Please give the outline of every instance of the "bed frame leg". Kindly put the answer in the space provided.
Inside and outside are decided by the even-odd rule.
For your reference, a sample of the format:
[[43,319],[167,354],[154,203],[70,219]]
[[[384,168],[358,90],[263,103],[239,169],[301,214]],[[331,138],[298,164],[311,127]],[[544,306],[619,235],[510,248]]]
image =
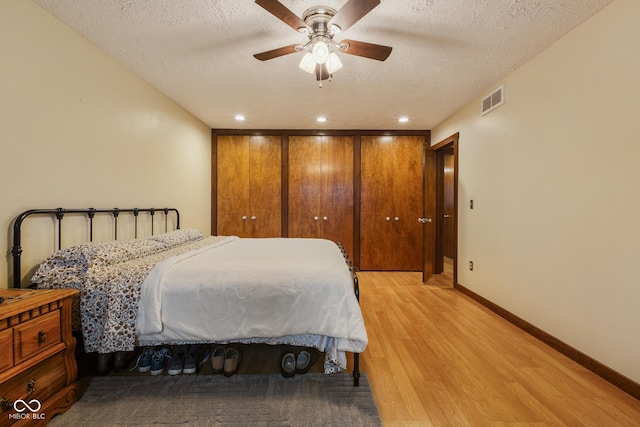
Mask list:
[[[353,265],[349,259],[348,255],[342,244],[339,241],[337,244],[343,255],[348,266],[352,276],[354,292],[358,303],[360,302],[360,298],[359,283],[355,267]],[[360,373],[359,362],[360,353],[353,353],[354,368],[353,371],[353,382],[354,386],[359,386]]]

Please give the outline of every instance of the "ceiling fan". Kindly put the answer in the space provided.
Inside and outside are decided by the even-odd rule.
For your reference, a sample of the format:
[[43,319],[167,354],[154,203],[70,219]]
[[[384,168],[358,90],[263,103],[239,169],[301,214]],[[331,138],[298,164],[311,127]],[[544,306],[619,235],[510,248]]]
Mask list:
[[314,73],[322,88],[322,80],[330,79],[334,73],[341,68],[342,64],[336,52],[338,52],[383,61],[390,55],[392,48],[387,46],[346,39],[339,42],[335,41],[334,37],[341,32],[345,31],[380,4],[380,0],[349,0],[338,12],[330,7],[320,6],[311,7],[304,12],[303,16],[299,17],[277,0],[255,0],[257,4],[297,31],[306,35],[309,40],[304,44],[293,44],[253,55],[258,60],[264,61],[297,52],[307,51],[300,63],[300,68],[310,73]]

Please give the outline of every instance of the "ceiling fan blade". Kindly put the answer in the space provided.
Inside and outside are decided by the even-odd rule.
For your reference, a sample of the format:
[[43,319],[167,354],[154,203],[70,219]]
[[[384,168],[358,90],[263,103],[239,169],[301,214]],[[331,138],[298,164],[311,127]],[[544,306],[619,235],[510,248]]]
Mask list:
[[392,51],[392,47],[358,41],[352,40],[342,40],[339,45],[349,44],[345,49],[339,49],[343,52],[347,54],[364,57],[381,61],[386,60]]
[[326,80],[330,78],[330,75],[327,69],[326,64],[317,64],[316,67],[316,80],[319,81]]
[[301,28],[305,28],[311,31],[310,27],[305,22],[277,0],[255,0],[255,3],[259,5],[292,28],[297,31]]
[[299,52],[295,49],[301,45],[298,44],[294,44],[292,45],[286,46],[268,51],[252,55],[259,60],[264,61],[282,56],[289,54]]
[[336,14],[328,23],[328,27],[331,28],[331,25],[336,25],[340,27],[341,31],[345,31],[368,13],[375,7],[380,4],[380,0],[349,0]]

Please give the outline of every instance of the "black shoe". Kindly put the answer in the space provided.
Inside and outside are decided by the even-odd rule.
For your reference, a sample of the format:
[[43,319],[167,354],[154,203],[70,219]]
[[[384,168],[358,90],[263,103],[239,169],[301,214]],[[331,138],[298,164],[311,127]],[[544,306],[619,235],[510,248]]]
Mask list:
[[281,372],[284,378],[288,378],[293,377],[296,372],[296,357],[293,353],[285,353],[282,357],[280,365]]
[[114,372],[121,372],[126,370],[131,363],[134,357],[135,352],[123,351],[119,351],[115,353],[114,360],[114,364],[113,368]]
[[183,370],[186,353],[186,346],[178,346],[174,348],[172,353],[167,373],[170,375],[177,375],[181,374]]
[[315,351],[309,351],[303,350],[297,355],[296,361],[295,372],[298,374],[303,374],[307,373],[316,360],[317,354]]
[[196,373],[198,364],[197,362],[196,347],[193,345],[188,345],[186,348],[182,373],[187,374],[191,374]]
[[111,372],[113,368],[114,360],[114,353],[98,353],[97,370],[97,376],[105,376]]

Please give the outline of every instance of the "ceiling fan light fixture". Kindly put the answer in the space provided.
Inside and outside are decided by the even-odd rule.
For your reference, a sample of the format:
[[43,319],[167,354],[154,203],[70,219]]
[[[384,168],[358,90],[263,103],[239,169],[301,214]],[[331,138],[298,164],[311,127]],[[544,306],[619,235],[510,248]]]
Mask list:
[[332,74],[339,70],[343,67],[343,65],[340,59],[336,53],[335,52],[331,52],[327,60],[327,71],[331,74]]
[[303,57],[299,64],[299,68],[303,70],[308,73],[314,73],[316,68],[316,63],[314,59],[312,54],[308,51]]
[[342,53],[382,61],[386,60],[393,48],[386,46],[353,40],[344,40],[339,43],[333,39],[336,35],[346,31],[378,5],[381,0],[347,0],[341,9],[337,11],[331,7],[323,6],[315,6],[308,9],[300,16],[296,15],[278,0],[255,0],[257,4],[296,31],[307,36],[308,40],[305,44],[294,44],[253,55],[257,60],[264,61],[297,52],[304,52],[304,56],[299,64],[299,68],[311,74],[315,72],[320,88],[324,80],[331,80],[334,73],[344,67],[338,55]]
[[312,52],[313,58],[317,64],[324,64],[327,60],[329,56],[330,50],[329,52],[329,47],[327,43],[321,40],[317,41],[313,44]]

